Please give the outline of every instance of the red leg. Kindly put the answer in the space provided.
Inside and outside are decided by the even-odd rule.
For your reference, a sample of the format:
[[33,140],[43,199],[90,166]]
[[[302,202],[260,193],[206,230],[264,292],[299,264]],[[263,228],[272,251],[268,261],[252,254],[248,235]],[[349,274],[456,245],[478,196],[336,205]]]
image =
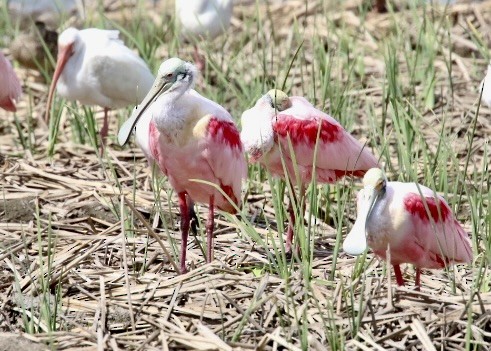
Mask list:
[[186,260],[187,246],[188,236],[190,224],[190,220],[188,206],[186,199],[186,192],[180,192],[178,195],[179,199],[179,203],[181,218],[180,228],[181,230],[181,241],[180,264],[180,273],[183,274],[187,272],[186,265]]
[[419,291],[421,286],[420,282],[420,278],[421,272],[420,268],[416,268],[416,273],[415,280],[416,290],[418,290]]
[[393,266],[395,275],[396,277],[396,281],[399,287],[400,286],[404,286],[404,280],[402,275],[401,270],[399,265],[394,264]]
[[214,245],[213,241],[214,219],[214,197],[213,194],[210,198],[209,205],[209,213],[206,226],[207,238],[207,263],[208,263],[212,262],[213,258],[213,251]]

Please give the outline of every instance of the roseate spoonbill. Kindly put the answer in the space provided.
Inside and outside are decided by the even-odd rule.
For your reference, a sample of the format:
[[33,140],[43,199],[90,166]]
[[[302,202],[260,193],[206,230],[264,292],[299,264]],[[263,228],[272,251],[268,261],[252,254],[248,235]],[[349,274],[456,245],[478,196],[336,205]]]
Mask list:
[[151,88],[154,78],[151,72],[143,60],[126,46],[119,38],[119,31],[113,30],[103,30],[94,28],[79,30],[72,28],[67,28],[58,38],[58,54],[57,63],[49,93],[45,119],[48,120],[55,87],[57,87],[58,94],[70,100],[76,100],[85,105],[98,105],[104,108],[104,123],[100,133],[104,146],[108,131],[108,110],[140,103]]
[[204,69],[205,62],[203,57],[199,54],[196,41],[200,39],[204,39],[211,40],[223,33],[229,27],[233,9],[233,0],[176,0],[175,3],[176,14],[180,31],[182,35],[186,38],[193,40],[194,46],[194,59],[197,66],[200,70]]
[[353,227],[343,243],[343,248],[348,254],[358,255],[364,252],[368,244],[377,255],[386,260],[387,250],[390,250],[390,262],[393,266],[398,286],[405,285],[400,268],[400,263],[412,263],[416,268],[415,285],[420,288],[420,272],[423,267],[431,269],[442,268],[452,263],[464,263],[472,261],[472,252],[471,245],[468,235],[455,218],[445,200],[426,187],[416,183],[388,182],[382,170],[374,167],[365,174],[363,181],[364,188],[358,193],[357,212],[357,218]]
[[35,22],[27,32],[19,34],[11,43],[9,47],[12,57],[24,67],[37,70],[41,69],[52,73],[52,65],[46,51],[47,49],[55,59],[57,55],[57,49],[58,33],[53,30],[49,30],[43,22]]
[[4,56],[2,52],[0,52],[0,107],[8,111],[12,112],[16,112],[16,104],[18,100],[22,94],[22,90],[21,85],[10,63]]
[[123,125],[118,135],[118,140],[121,145],[125,144],[136,124],[136,136],[140,138],[139,145],[149,145],[146,152],[150,152],[153,158],[178,194],[181,217],[181,233],[182,239],[180,257],[180,273],[186,273],[186,253],[190,219],[188,206],[190,200],[209,204],[209,214],[206,226],[207,238],[207,262],[211,262],[213,251],[214,207],[233,214],[240,205],[241,179],[246,175],[246,164],[239,133],[230,115],[223,107],[192,90],[197,71],[193,65],[178,58],[172,58],[162,62],[152,88],[140,105],[136,107],[131,116]]
[[[305,186],[310,183],[314,174],[317,182],[324,183],[333,183],[346,175],[361,176],[370,168],[378,166],[376,158],[360,143],[348,133],[344,129],[335,119],[317,109],[304,98],[297,96],[288,97],[285,93],[279,90],[270,90],[267,94],[260,98],[253,107],[242,114],[241,121],[242,126],[241,139],[247,152],[249,153],[251,162],[259,162],[273,175],[285,178],[293,185],[300,185],[300,205],[305,192]],[[287,211],[290,217],[285,248],[288,253],[291,248],[295,218],[291,200]]]

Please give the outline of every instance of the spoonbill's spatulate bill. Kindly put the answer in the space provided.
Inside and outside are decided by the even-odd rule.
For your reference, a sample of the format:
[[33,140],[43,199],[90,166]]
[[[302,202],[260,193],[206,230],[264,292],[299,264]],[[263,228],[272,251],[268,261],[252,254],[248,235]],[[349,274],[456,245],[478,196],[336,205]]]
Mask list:
[[67,28],[58,38],[58,56],[57,63],[49,93],[45,119],[48,120],[55,87],[59,95],[69,100],[75,100],[85,105],[97,105],[104,108],[104,124],[100,132],[103,143],[108,133],[108,110],[140,103],[151,88],[154,78],[144,61],[118,39],[119,32],[112,30],[102,30],[93,28],[80,30],[73,28]]
[[[125,145],[136,125],[137,137],[140,129],[140,145],[148,145],[148,151],[178,194],[181,217],[181,232],[182,238],[180,260],[181,273],[186,272],[186,251],[190,220],[189,216],[188,199],[198,202],[209,204],[209,214],[206,227],[208,245],[207,250],[207,262],[211,262],[213,255],[214,207],[233,214],[240,205],[241,182],[246,174],[246,164],[239,133],[230,114],[221,106],[192,90],[197,71],[193,65],[178,58],[171,58],[162,63],[152,88],[140,105],[135,108],[132,115],[123,125],[118,136],[120,144]],[[146,130],[147,142],[142,138]]]
[[[378,166],[377,160],[366,147],[354,138],[332,117],[317,109],[304,98],[298,96],[288,97],[284,92],[277,90],[271,90],[257,101],[254,107],[244,112],[241,119],[242,126],[241,139],[247,152],[249,153],[251,162],[258,162],[268,169],[271,174],[287,179],[294,185],[299,185],[301,198],[303,197],[305,186],[311,182],[314,174],[317,182],[322,183],[332,183],[347,175],[356,176],[363,176],[368,169]],[[287,235],[286,250],[290,250],[293,233],[294,216],[291,202],[289,207],[290,219]]]
[[5,57],[1,51],[0,53],[0,107],[8,111],[12,112],[16,112],[17,109],[16,104],[20,98],[22,94],[22,90],[21,85],[9,61]]
[[466,263],[472,261],[472,252],[471,245],[468,235],[457,221],[445,200],[426,187],[416,183],[388,182],[382,170],[375,168],[366,173],[363,180],[364,189],[359,192],[357,206],[357,218],[352,229],[344,241],[343,248],[348,254],[358,255],[364,252],[368,244],[376,255],[385,260],[389,248],[391,264],[393,265],[398,285],[405,285],[399,265],[403,263],[412,263],[416,268],[416,286],[420,287],[420,269],[425,268],[433,269],[442,268],[453,263]]

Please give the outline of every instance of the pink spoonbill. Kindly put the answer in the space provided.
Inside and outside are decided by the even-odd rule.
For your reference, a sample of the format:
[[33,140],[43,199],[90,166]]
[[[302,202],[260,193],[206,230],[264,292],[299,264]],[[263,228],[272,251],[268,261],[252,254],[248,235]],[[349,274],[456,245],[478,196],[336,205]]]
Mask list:
[[190,210],[188,206],[191,201],[209,204],[209,213],[206,225],[207,241],[207,262],[211,262],[213,257],[214,208],[234,214],[240,205],[241,182],[246,173],[246,163],[240,136],[231,116],[223,107],[201,95],[192,89],[198,71],[193,65],[178,58],[171,58],[161,64],[153,86],[141,104],[135,108],[130,118],[123,124],[118,135],[118,140],[121,145],[125,145],[136,125],[137,142],[145,153],[150,153],[152,158],[167,177],[178,195],[181,218],[181,236],[180,269],[181,273],[186,273],[186,262],[187,242],[190,223]]
[[0,107],[8,111],[12,112],[16,112],[16,104],[22,94],[21,85],[10,63],[5,57],[1,51],[0,54]]
[[363,181],[364,188],[358,193],[357,210],[357,218],[343,245],[344,251],[352,255],[362,254],[366,250],[367,244],[371,247],[375,254],[383,259],[387,259],[387,250],[390,255],[390,262],[394,268],[397,284],[401,286],[405,283],[400,268],[400,263],[412,263],[416,269],[415,285],[420,288],[420,274],[422,268],[434,269],[443,268],[453,263],[466,263],[472,261],[472,251],[469,237],[456,219],[445,200],[426,187],[416,183],[388,182],[385,175],[381,169],[375,168],[368,171],[365,175]]
[[[251,162],[258,162],[266,168],[272,175],[286,178],[292,185],[298,185],[300,189],[300,197],[299,204],[301,204],[305,192],[305,188],[312,180],[314,173],[317,183],[333,183],[347,175],[359,177],[364,175],[367,170],[378,165],[376,158],[359,142],[353,137],[332,117],[317,109],[304,98],[297,96],[288,97],[285,93],[279,90],[271,90],[258,100],[254,107],[244,112],[241,118],[242,128],[241,139],[247,152],[249,153]],[[285,248],[288,253],[291,248],[295,218],[291,200],[287,211],[290,217]]]
[[73,28],[68,28],[58,37],[58,54],[57,63],[49,93],[45,118],[48,120],[55,87],[59,95],[70,100],[76,100],[85,105],[97,105],[104,108],[104,123],[100,133],[104,146],[108,131],[108,110],[140,103],[150,89],[154,80],[152,73],[142,59],[119,40],[119,31],[92,28],[81,30]]

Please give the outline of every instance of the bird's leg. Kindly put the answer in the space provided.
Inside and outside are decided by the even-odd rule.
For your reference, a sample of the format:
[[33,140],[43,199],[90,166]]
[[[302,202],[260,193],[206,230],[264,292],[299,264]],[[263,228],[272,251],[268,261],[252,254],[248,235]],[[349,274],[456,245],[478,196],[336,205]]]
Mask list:
[[416,272],[415,281],[416,290],[419,291],[421,286],[420,281],[421,270],[420,268],[416,268]]
[[109,108],[104,107],[104,118],[103,125],[100,131],[101,141],[102,139],[101,150],[101,154],[106,144],[106,143],[108,132],[108,116]]
[[400,267],[398,264],[394,264],[393,266],[394,268],[394,272],[396,277],[396,281],[398,285],[399,286],[404,286],[404,280],[401,271]]
[[214,218],[214,196],[213,194],[210,198],[209,205],[209,212],[207,221],[206,225],[207,239],[207,263],[208,263],[212,262],[213,258],[213,240]]
[[204,55],[200,54],[198,48],[199,47],[195,44],[194,46],[193,59],[195,63],[196,68],[201,72],[203,72],[205,68],[206,64],[206,61]]
[[287,211],[289,215],[289,222],[287,231],[285,249],[286,253],[290,253],[291,252],[291,248],[293,237],[293,232],[295,224],[295,215],[293,207],[293,203],[292,199],[290,199]]
[[181,216],[181,221],[180,225],[181,233],[181,241],[180,264],[180,274],[183,274],[187,272],[186,265],[186,260],[187,246],[188,236],[190,224],[190,219],[188,205],[186,198],[186,192],[181,192],[178,194],[179,200],[179,204]]
[[[297,202],[297,208],[301,205],[300,212],[300,216],[301,220],[303,220],[305,208],[302,203],[305,191],[305,189],[303,185],[300,186],[300,195],[298,201],[296,197],[294,191],[293,182],[291,184],[292,195],[290,199],[287,211],[289,215],[289,225],[288,225],[286,241],[285,248],[286,253],[291,252],[291,248],[293,240],[294,230],[295,225],[296,221],[296,217],[295,212],[293,206],[293,202]],[[300,254],[300,246],[298,246],[298,254]]]

